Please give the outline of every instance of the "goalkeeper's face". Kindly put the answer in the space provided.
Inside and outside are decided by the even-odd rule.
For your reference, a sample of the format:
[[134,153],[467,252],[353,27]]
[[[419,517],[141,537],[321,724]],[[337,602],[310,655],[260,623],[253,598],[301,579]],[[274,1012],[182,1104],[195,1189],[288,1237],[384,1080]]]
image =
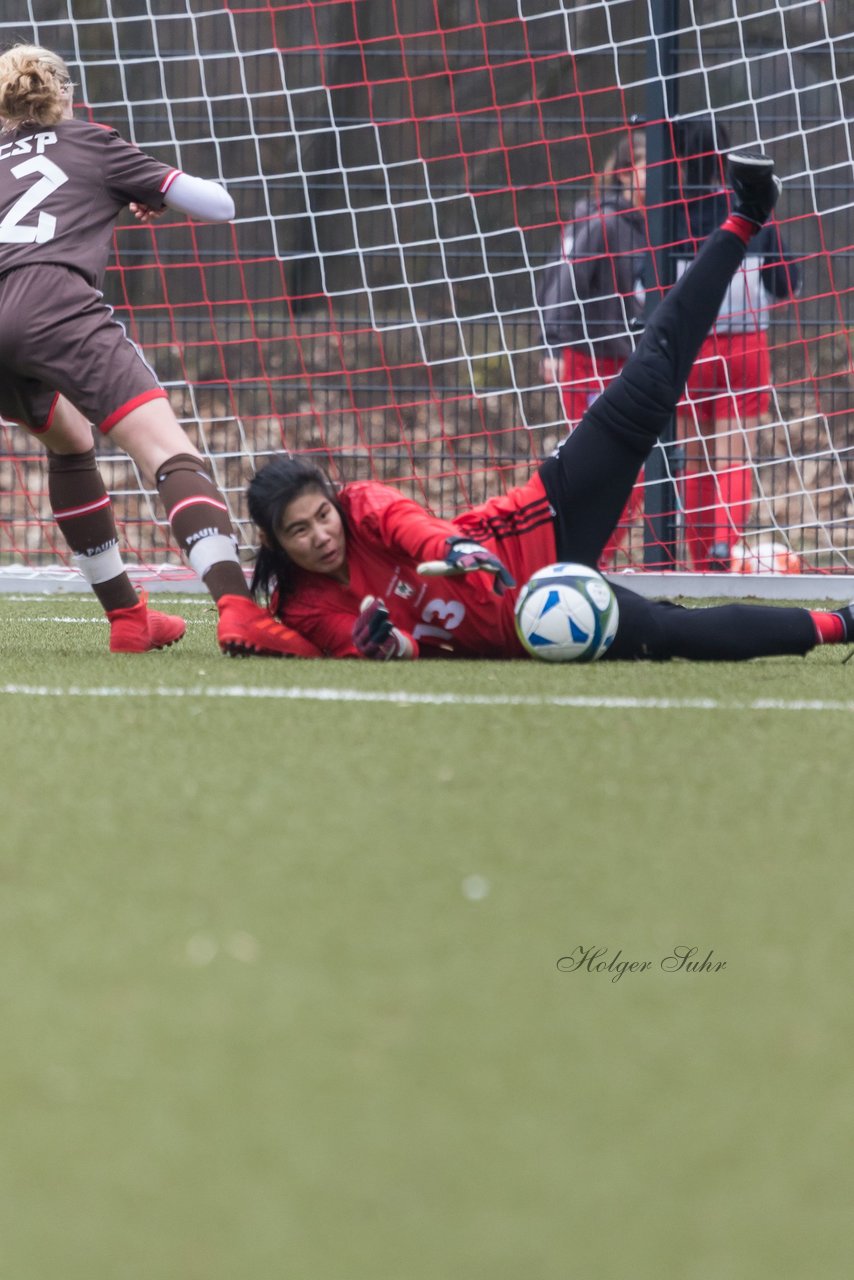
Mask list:
[[321,490],[312,487],[302,492],[285,507],[277,532],[278,540],[282,549],[295,566],[306,571],[334,577],[347,582],[346,549],[346,535],[341,516],[337,508]]

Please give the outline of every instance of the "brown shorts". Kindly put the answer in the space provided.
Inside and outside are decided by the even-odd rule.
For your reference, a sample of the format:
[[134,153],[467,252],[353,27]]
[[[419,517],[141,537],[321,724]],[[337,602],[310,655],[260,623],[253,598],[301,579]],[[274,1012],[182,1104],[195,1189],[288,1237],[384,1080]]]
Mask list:
[[101,296],[79,273],[60,265],[38,265],[15,269],[0,277],[0,416],[40,433],[49,429],[59,393],[63,395],[105,434],[136,406],[165,394],[156,376]]

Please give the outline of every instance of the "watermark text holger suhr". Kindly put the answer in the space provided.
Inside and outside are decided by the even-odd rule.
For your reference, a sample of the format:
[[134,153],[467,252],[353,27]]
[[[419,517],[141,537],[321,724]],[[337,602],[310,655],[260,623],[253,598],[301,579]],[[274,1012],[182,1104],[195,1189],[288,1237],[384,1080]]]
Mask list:
[[611,956],[610,948],[578,945],[571,954],[558,958],[557,967],[561,972],[584,972],[610,975],[611,982],[616,984],[626,973],[635,974],[648,972],[656,968],[666,973],[718,973],[726,969],[726,961],[716,959],[712,948],[702,958],[696,946],[681,945],[673,947],[667,955],[657,960],[625,959],[620,948]]

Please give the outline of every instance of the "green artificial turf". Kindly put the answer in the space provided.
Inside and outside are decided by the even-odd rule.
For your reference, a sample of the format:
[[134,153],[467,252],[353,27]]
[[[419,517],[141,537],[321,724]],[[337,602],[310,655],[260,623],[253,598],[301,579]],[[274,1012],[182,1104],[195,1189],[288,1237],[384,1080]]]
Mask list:
[[[850,753],[854,720],[854,669],[840,649],[737,666],[495,663],[380,664],[225,660],[216,653],[212,610],[196,596],[180,602],[190,624],[186,642],[162,654],[111,657],[95,604],[82,596],[0,601],[4,748],[0,920],[2,999],[0,1218],[1,1273],[20,1280],[221,1280],[247,1276],[304,1280],[670,1280],[841,1280],[851,1272],[847,1176],[852,1108]],[[635,972],[558,968],[580,946],[649,965]],[[660,962],[681,945],[724,969],[666,972]]]

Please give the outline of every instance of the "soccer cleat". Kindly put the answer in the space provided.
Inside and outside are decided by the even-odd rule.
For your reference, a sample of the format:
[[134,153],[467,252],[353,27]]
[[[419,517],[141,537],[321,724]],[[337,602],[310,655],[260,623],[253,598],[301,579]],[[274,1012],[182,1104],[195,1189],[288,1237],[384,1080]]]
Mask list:
[[772,158],[758,152],[732,152],[727,156],[727,177],[735,199],[733,214],[743,217],[758,227],[762,226],[770,216],[782,189],[782,183],[774,173],[774,162]]
[[109,611],[107,615],[110,625],[110,652],[139,653],[162,649],[181,640],[186,631],[186,624],[183,618],[147,609],[147,595],[143,591],[136,606]]
[[222,652],[230,656],[279,656],[308,658],[321,656],[320,651],[296,632],[283,624],[250,598],[237,595],[224,595],[217,602],[219,613],[217,637]]

